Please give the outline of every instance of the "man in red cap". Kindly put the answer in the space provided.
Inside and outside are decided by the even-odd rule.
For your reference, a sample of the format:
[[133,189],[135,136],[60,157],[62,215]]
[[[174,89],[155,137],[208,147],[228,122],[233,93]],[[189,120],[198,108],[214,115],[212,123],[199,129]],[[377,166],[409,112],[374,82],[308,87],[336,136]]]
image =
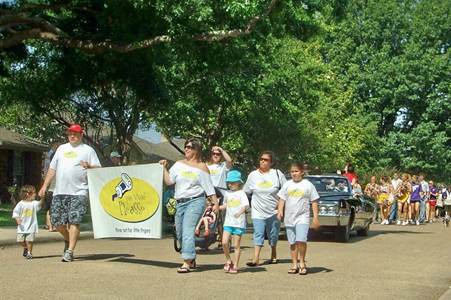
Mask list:
[[80,224],[85,213],[86,213],[88,192],[87,169],[94,168],[100,168],[101,165],[96,153],[93,148],[83,143],[83,130],[81,126],[77,124],[72,124],[67,131],[69,143],[61,145],[56,151],[49,168],[42,187],[39,192],[39,196],[43,197],[52,180],[56,175],[56,185],[53,194],[52,207],[50,215],[52,223],[63,236],[65,240],[64,254],[62,258],[62,262],[69,262],[73,261],[73,253],[80,234]]

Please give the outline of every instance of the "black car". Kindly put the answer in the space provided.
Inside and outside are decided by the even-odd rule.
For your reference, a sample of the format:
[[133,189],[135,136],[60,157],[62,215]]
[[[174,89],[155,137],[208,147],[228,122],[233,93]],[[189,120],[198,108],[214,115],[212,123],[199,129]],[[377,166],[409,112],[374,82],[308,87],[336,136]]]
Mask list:
[[[374,203],[368,200],[354,198],[352,194],[352,187],[349,179],[338,174],[331,175],[312,175],[304,176],[304,178],[310,181],[315,187],[320,197],[318,201],[318,206],[319,222],[320,226],[319,231],[324,232],[333,232],[335,236],[335,240],[341,242],[348,242],[350,231],[356,231],[359,236],[367,236],[372,222],[374,207]],[[311,213],[311,220],[313,217],[313,213]]]

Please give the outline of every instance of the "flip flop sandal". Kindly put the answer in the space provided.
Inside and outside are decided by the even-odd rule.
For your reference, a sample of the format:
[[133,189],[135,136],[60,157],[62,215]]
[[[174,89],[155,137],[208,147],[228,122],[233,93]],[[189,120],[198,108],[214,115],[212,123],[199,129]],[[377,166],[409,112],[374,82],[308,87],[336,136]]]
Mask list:
[[299,271],[299,275],[307,275],[307,270],[305,266],[304,267],[300,267]]
[[289,274],[296,274],[300,271],[299,270],[298,268],[293,268],[289,270],[288,273]]
[[270,264],[277,264],[278,262],[277,258],[272,258],[270,262]]
[[184,266],[180,267],[177,271],[177,273],[182,274],[188,273],[192,271],[191,270],[189,267],[182,267]]
[[225,272],[229,272],[232,266],[232,262],[228,263],[228,261],[224,266],[224,268],[223,268]]
[[258,263],[253,261],[250,261],[245,264],[248,266],[254,267],[260,265]]
[[237,274],[238,273],[238,269],[234,267],[235,268],[230,269],[229,273],[232,274]]

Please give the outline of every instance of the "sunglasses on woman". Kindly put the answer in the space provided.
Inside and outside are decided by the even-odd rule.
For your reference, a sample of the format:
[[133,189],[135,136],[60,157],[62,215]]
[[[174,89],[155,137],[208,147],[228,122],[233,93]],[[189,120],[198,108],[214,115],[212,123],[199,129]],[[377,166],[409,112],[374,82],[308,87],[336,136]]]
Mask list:
[[187,148],[191,149],[195,149],[196,148],[192,145],[185,145],[185,150]]
[[267,158],[262,157],[261,156],[260,161],[270,162],[271,160]]
[[213,156],[221,156],[221,153],[217,153],[215,152],[214,151]]

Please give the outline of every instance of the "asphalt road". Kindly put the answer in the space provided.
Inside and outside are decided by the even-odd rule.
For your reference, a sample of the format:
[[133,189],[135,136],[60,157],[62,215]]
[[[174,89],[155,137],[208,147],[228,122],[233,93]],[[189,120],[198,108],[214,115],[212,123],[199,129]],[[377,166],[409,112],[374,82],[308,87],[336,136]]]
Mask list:
[[[278,246],[279,264],[271,265],[266,262],[270,257],[270,249],[266,245],[262,251],[262,264],[258,267],[248,267],[244,265],[252,256],[252,233],[245,234],[242,243],[242,256],[239,275],[226,274],[221,270],[226,260],[223,252],[215,249],[198,253],[198,268],[189,274],[177,274],[176,270],[181,264],[180,254],[174,251],[172,237],[168,234],[165,238],[158,240],[93,240],[91,232],[85,232],[76,249],[74,263],[64,263],[60,261],[64,244],[58,237],[58,233],[53,233],[52,239],[45,238],[49,233],[38,235],[33,253],[35,259],[27,260],[22,257],[22,248],[17,245],[0,244],[0,275],[1,299],[33,298],[44,299],[190,299],[285,299],[293,298],[318,299],[451,299],[450,285],[451,227],[446,228],[439,222],[417,226],[383,226],[373,223],[369,237],[359,237],[353,232],[348,243],[335,243],[332,234],[310,240],[308,244],[307,265],[309,274],[305,276],[286,274],[292,264],[287,240],[280,240]],[[4,229],[0,233],[4,238],[7,233]],[[14,239],[15,235],[13,228],[10,233]]]

